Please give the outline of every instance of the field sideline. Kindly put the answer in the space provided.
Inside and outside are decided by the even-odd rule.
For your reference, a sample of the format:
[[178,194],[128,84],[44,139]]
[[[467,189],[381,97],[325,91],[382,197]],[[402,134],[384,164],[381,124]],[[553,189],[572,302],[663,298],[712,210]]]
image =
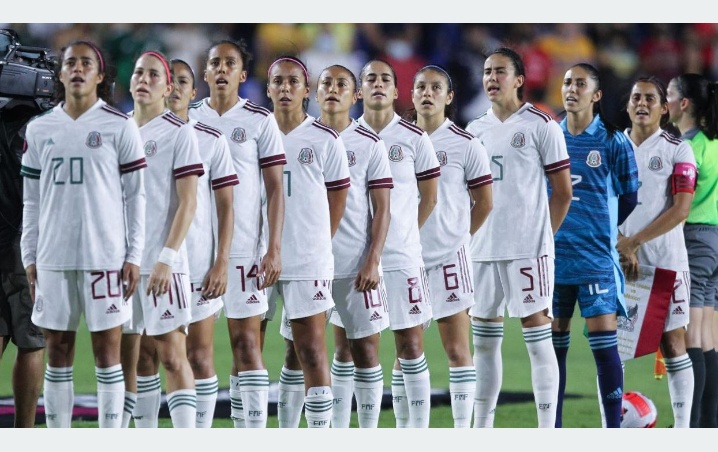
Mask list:
[[[575,396],[566,400],[564,404],[564,428],[600,428],[600,416],[598,411],[595,366],[586,338],[582,334],[584,322],[579,318],[575,318],[572,325],[572,339],[568,362],[568,377],[566,393]],[[502,392],[531,393],[530,366],[518,319],[506,319],[503,347],[504,361]],[[659,413],[657,427],[662,428],[671,426],[673,422],[666,378],[657,381],[653,376],[654,354],[626,362],[625,390],[641,391],[653,400]],[[83,328],[78,334],[74,373],[74,385],[77,394],[95,394],[96,386],[89,337],[89,333]],[[425,351],[431,375],[432,387],[448,389],[448,364],[441,345],[435,321],[425,333]],[[528,428],[536,426],[535,408],[532,402],[517,403],[500,403],[497,409],[495,427]],[[215,343],[215,359],[220,388],[228,388],[228,378],[231,367],[231,355],[229,351],[226,320],[223,316],[216,322]],[[279,322],[276,318],[268,327],[264,357],[269,373],[270,381],[278,381],[284,354],[284,344],[279,332]],[[0,398],[12,396],[11,372],[15,354],[14,345],[10,344],[0,365]],[[385,387],[389,388],[394,357],[392,334],[384,333],[381,342],[381,363],[384,370]],[[452,427],[451,408],[447,405],[432,408],[431,427],[445,428]],[[394,427],[393,414],[390,409],[382,411],[379,427]],[[229,419],[215,419],[215,427],[232,427]],[[333,345],[331,330],[327,330],[330,355]],[[268,427],[277,427],[276,416],[270,416]],[[356,426],[356,413],[352,413],[352,426]],[[94,427],[97,423],[88,423],[77,427]]]

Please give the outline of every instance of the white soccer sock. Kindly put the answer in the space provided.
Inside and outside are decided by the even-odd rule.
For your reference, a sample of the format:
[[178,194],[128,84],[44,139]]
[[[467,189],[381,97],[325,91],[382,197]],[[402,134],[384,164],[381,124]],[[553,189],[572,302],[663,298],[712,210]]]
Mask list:
[[44,386],[43,393],[46,422],[47,428],[71,428],[72,414],[74,403],[73,367],[58,368],[47,366],[44,377]]
[[474,428],[493,428],[495,413],[502,382],[502,372],[503,372],[501,351],[504,329],[503,323],[482,322],[471,319],[474,350],[473,357],[477,380],[474,403]]
[[218,393],[218,379],[215,374],[211,377],[206,379],[195,379],[196,401],[196,428],[211,428],[212,426]]
[[537,411],[538,423],[538,428],[555,428],[556,410],[558,400],[559,374],[558,363],[552,340],[551,325],[547,324],[538,327],[522,328],[523,335],[530,359],[532,384]]
[[196,422],[196,415],[197,397],[195,389],[179,389],[167,395],[167,401],[173,428],[195,428]]
[[383,374],[381,364],[375,367],[366,369],[356,368],[354,374],[354,389],[357,405],[357,415],[360,428],[377,428],[381,409],[381,405],[383,393]]
[[408,428],[410,415],[409,416],[408,400],[402,371],[400,370],[392,369],[392,380],[391,384],[392,400],[392,404],[396,422],[396,428]]
[[137,394],[129,392],[124,392],[124,404],[121,428],[129,428],[130,421],[132,417],[132,413],[137,401]]
[[268,412],[268,398],[269,384],[268,371],[264,369],[239,372],[240,388],[246,428],[266,428]]
[[119,428],[122,426],[125,388],[124,378],[121,364],[116,365],[108,368],[95,368],[97,383],[98,422],[100,428]]
[[233,421],[235,428],[245,428],[246,425],[244,415],[243,402],[241,396],[239,377],[238,376],[230,375],[230,381],[229,392],[231,408],[230,416]]
[[402,370],[408,401],[409,417],[409,428],[428,428],[429,426],[431,405],[430,400],[431,390],[430,375],[427,363],[423,352],[420,357],[415,359],[405,359],[399,358],[400,366]]
[[449,384],[452,412],[454,420],[454,428],[470,428],[471,424],[475,393],[476,389],[476,369],[472,366],[466,367],[449,367]]
[[308,389],[304,402],[305,408],[305,415],[308,428],[329,428],[332,417],[333,405],[333,395],[330,387],[326,386],[314,387]]
[[331,424],[333,428],[349,428],[351,416],[352,400],[354,389],[354,362],[343,362],[337,361],[335,357],[331,366],[331,377],[332,391],[334,399],[333,412]]
[[687,353],[674,358],[664,358],[668,382],[669,391],[674,417],[674,428],[689,428],[692,405],[692,400],[694,389],[694,378],[692,362]]
[[158,424],[159,412],[161,400],[161,382],[159,374],[148,376],[137,376],[137,400],[133,412],[134,423],[136,428],[157,428]]
[[280,374],[280,378],[278,386],[278,420],[280,428],[298,428],[300,423],[301,415],[305,397],[304,376],[302,370],[290,370],[283,366]]

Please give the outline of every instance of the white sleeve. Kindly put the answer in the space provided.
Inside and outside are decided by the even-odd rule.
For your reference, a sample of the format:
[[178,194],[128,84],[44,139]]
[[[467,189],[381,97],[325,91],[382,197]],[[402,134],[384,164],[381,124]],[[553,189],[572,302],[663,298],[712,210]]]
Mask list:
[[383,140],[379,140],[372,145],[367,175],[368,179],[367,183],[369,189],[386,188],[393,188],[393,180],[390,168],[390,164],[387,151]]
[[431,179],[440,176],[440,164],[437,157],[432,143],[427,133],[423,132],[416,146],[416,153],[414,162],[416,178],[420,181]]
[[28,130],[28,138],[25,143],[26,148],[22,157],[21,175],[23,176],[23,222],[21,240],[21,256],[24,269],[28,266],[36,263],[39,228],[40,184],[40,177],[41,173],[40,164],[37,157],[37,152],[35,147],[30,139],[31,134]]
[[146,202],[144,182],[144,169],[147,165],[144,155],[140,132],[134,120],[128,120],[118,136],[118,150],[124,202],[127,247],[125,261],[138,266],[141,265],[145,242],[145,224]]
[[325,185],[328,191],[346,189],[350,187],[350,175],[347,156],[343,141],[340,137],[335,140],[329,142],[325,159],[323,170]]
[[193,127],[189,124],[184,124],[179,130],[177,138],[175,142],[175,150],[173,172],[175,180],[186,176],[195,175],[200,176],[204,174],[204,167],[199,152],[198,140]]
[[541,156],[543,163],[545,172],[548,174],[570,168],[570,161],[563,132],[559,124],[555,120],[550,120],[546,125],[544,132],[545,134],[539,146],[538,150]]
[[232,161],[229,146],[225,136],[222,133],[214,142],[214,146],[212,158],[210,162],[210,167],[211,187],[213,191],[227,186],[237,185],[239,181],[234,165]]

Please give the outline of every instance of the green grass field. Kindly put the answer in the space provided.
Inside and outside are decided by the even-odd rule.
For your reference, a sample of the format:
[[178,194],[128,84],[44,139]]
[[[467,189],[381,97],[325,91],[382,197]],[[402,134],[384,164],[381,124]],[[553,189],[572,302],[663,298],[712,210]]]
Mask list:
[[[582,335],[583,319],[575,318],[572,327],[572,342],[568,360],[568,377],[566,393],[574,396],[565,400],[563,422],[564,428],[600,428],[600,417],[597,398],[595,366],[586,338]],[[518,319],[506,319],[503,346],[503,380],[502,393],[531,393],[530,366]],[[671,426],[673,421],[666,379],[656,380],[653,375],[654,355],[649,355],[626,363],[625,390],[640,391],[653,400],[659,413],[656,427],[663,428]],[[76,357],[74,371],[74,386],[77,394],[94,394],[96,390],[93,360],[87,331],[83,329],[78,334]],[[448,388],[448,364],[441,345],[436,324],[432,324],[425,334],[425,351],[431,375],[432,388]],[[495,427],[520,428],[531,428],[537,425],[535,409],[532,401],[520,403],[500,403],[497,409]],[[280,323],[276,320],[269,323],[264,354],[271,382],[278,380],[284,353],[284,343],[278,331]],[[215,343],[216,368],[220,386],[226,388],[231,365],[226,321],[223,316],[216,324]],[[12,396],[11,371],[14,356],[14,350],[11,344],[0,364],[0,397]],[[384,369],[385,387],[389,388],[394,357],[393,336],[388,332],[382,335],[381,352],[381,363]],[[431,428],[449,428],[453,426],[450,405],[432,407],[430,424]],[[393,428],[394,424],[393,411],[383,410],[380,419],[380,427]],[[214,427],[232,428],[232,420],[219,418],[214,421]],[[75,422],[72,427],[97,427],[97,422]],[[277,427],[277,416],[269,416],[268,427]],[[170,419],[160,419],[160,427],[171,427]],[[332,350],[331,330],[327,330],[330,355]],[[358,427],[355,413],[353,413],[351,427]]]

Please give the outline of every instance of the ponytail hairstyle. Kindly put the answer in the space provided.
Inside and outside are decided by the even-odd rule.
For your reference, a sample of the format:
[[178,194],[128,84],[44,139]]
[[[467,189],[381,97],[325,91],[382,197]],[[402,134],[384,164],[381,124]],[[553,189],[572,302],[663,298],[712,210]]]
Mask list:
[[[667,93],[665,84],[661,80],[655,76],[650,76],[648,77],[640,77],[634,82],[633,86],[638,83],[647,83],[651,84],[655,86],[658,92],[660,99],[660,103],[662,106],[667,104]],[[660,123],[660,128],[665,128],[669,121],[669,114],[666,110],[666,113],[661,116]]]
[[[526,75],[524,63],[520,55],[514,50],[510,48],[506,47],[500,47],[491,52],[486,56],[487,58],[493,55],[502,55],[510,59],[514,67],[514,71],[516,76],[523,76],[525,80]],[[523,101],[524,88],[525,84],[524,82],[517,90],[517,96],[519,100]]]
[[[431,70],[438,73],[446,80],[447,86],[447,94],[451,93],[455,93],[453,81],[447,70],[440,66],[435,64],[429,64],[418,70],[414,76],[412,84],[412,90],[416,80],[417,76],[427,71]],[[444,106],[444,117],[454,121],[455,117],[455,105],[453,102]],[[417,110],[413,106],[407,110],[403,116],[407,120],[414,123],[417,119]]]
[[[305,63],[295,56],[289,55],[284,55],[276,58],[269,66],[267,72],[267,83],[269,86],[270,80],[270,74],[272,69],[277,63],[284,62],[290,62],[300,67],[302,71],[304,76],[305,86],[310,89],[309,80],[309,75],[308,70]],[[302,102],[302,106],[304,111],[306,112],[308,108],[309,104],[309,99],[305,97]]]
[[[599,115],[606,129],[609,138],[612,138],[615,133],[619,131],[618,127],[609,121],[607,119],[603,112],[602,103],[600,99],[599,101],[594,103],[593,108],[593,115]],[[601,80],[599,70],[589,63],[579,63],[570,67],[573,68],[578,67],[586,71],[591,79],[596,83],[596,91],[602,90],[601,87]]]
[[716,83],[709,80],[701,75],[693,73],[684,73],[674,78],[675,84],[678,92],[681,98],[689,99],[691,103],[691,107],[689,113],[695,120],[702,132],[711,140],[715,139],[718,135],[718,87]]

